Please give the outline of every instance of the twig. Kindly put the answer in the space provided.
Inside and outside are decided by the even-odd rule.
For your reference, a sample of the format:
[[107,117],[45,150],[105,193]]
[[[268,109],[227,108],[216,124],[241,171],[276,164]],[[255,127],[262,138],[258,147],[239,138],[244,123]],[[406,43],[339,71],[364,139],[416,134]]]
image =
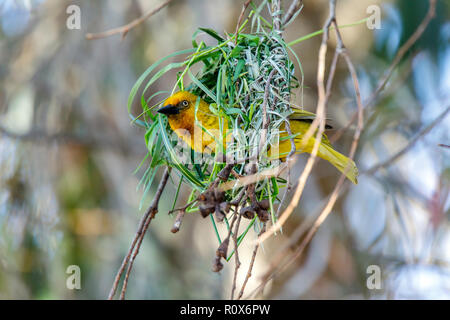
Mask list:
[[0,125],[0,133],[12,139],[28,141],[46,142],[50,143],[55,142],[71,142],[88,145],[91,145],[93,142],[86,140],[86,138],[75,136],[69,133],[56,133],[52,134],[42,130],[30,130],[28,133],[20,134],[12,132]]
[[281,11],[281,0],[274,0],[272,5],[273,10],[275,13],[272,18],[274,30],[281,34],[282,30]]
[[242,216],[243,215],[236,213],[239,215],[238,216],[235,229],[233,236],[233,240],[235,249],[234,251],[235,259],[235,267],[232,285],[231,296],[230,300],[233,300],[236,287],[236,285],[238,270],[240,267],[241,263],[239,259],[238,248],[238,244],[237,237],[239,230],[240,223]]
[[22,134],[15,133],[10,131],[2,126],[0,126],[0,134],[5,136],[9,138],[27,142],[29,141],[46,144],[56,143],[60,144],[69,143],[85,146],[89,148],[100,148],[117,149],[121,151],[126,151],[126,146],[122,144],[118,144],[117,141],[104,140],[100,140],[94,139],[90,137],[78,135],[67,132],[50,133],[44,130],[38,129],[31,129],[29,132]]
[[289,136],[291,136],[290,140],[291,144],[291,150],[287,156],[286,158],[286,162],[288,163],[288,169],[286,187],[285,193],[284,193],[279,205],[277,209],[276,215],[277,219],[279,216],[284,203],[285,203],[288,194],[291,190],[291,181],[290,166],[289,164],[291,164],[292,158],[296,151],[296,147],[294,138],[291,130],[290,123],[288,119],[286,119],[285,122],[285,127],[287,132]]
[[[338,198],[344,184],[346,182],[345,177],[346,171],[350,168],[348,166],[341,175],[326,205],[315,221],[291,259],[285,266],[285,267],[300,256],[318,229],[323,223],[331,212],[332,209]],[[356,71],[347,51],[346,50],[339,32],[335,18],[333,22],[335,26],[336,34],[338,41],[338,50],[341,50],[342,54],[346,60],[348,68],[353,80],[354,87],[358,108],[358,127],[354,135],[349,157],[349,159],[353,159],[355,153],[358,145],[361,132],[363,128],[363,112],[359,84],[357,77]]]
[[259,159],[259,156],[265,144],[266,144],[268,127],[269,127],[270,120],[267,113],[267,107],[270,91],[270,83],[273,77],[277,71],[276,69],[273,69],[269,74],[265,88],[264,97],[263,99],[262,110],[263,117],[262,134],[261,138],[257,152],[256,158]]
[[[273,269],[267,272],[268,276],[264,277],[264,278],[258,286],[249,296],[253,295],[259,291],[262,291],[266,283],[275,277],[283,271],[297,259],[301,256],[305,249],[320,226],[325,220],[331,207],[328,204],[322,211],[319,215],[301,243],[297,249],[293,252],[290,258],[287,262],[283,264],[277,263]],[[338,197],[339,193],[343,189],[340,189],[341,184],[337,184],[334,190],[337,192],[336,196],[332,198],[330,197],[329,203]],[[345,182],[345,178],[341,174],[341,179],[339,180]]]
[[[356,71],[342,40],[335,16],[335,4],[336,0],[330,0],[330,16],[331,22],[335,27],[336,36],[338,44],[337,51],[344,56],[346,62],[353,81],[354,88],[358,109],[358,127],[354,134],[353,140],[349,156],[349,159],[353,159],[355,153],[358,145],[361,132],[363,128],[363,109],[360,92],[359,83],[357,76]],[[309,243],[316,232],[329,215],[337,200],[344,184],[346,182],[345,177],[346,173],[350,166],[348,164],[344,171],[341,175],[327,203],[312,226],[309,230],[299,247],[295,252],[290,260],[285,264],[277,268],[277,272],[281,268],[285,268],[302,254],[304,250]],[[276,270],[258,286],[257,290],[261,288],[271,279],[276,275]],[[332,79],[329,79],[329,84],[328,89],[331,89],[331,83]],[[332,60],[337,62],[337,58]]]
[[290,22],[296,11],[297,12],[299,10],[302,5],[302,0],[293,0],[286,13],[282,20],[282,22],[283,26]]
[[[233,227],[237,219],[239,214],[238,212],[238,208],[243,199],[245,195],[245,189],[243,188],[234,200],[230,202],[230,205],[235,207],[234,210],[234,214],[231,222],[229,227],[227,236],[222,242],[216,252],[216,256],[213,268],[213,271],[218,272],[223,268],[223,266],[220,261],[221,258],[227,259],[227,253],[229,245],[229,241],[232,234]],[[237,248],[234,250],[237,251]]]
[[109,301],[113,298],[115,294],[121,277],[128,263],[130,262],[130,267],[129,265],[124,283],[121,294],[121,298],[124,298],[127,283],[130,271],[131,273],[132,264],[139,251],[140,246],[143,238],[150,222],[154,217],[156,215],[160,198],[169,178],[170,174],[170,168],[166,168],[159,184],[155,195],[151,204],[142,218],[137,231],[131,245],[129,250],[122,263],[117,273],[108,297]]
[[335,74],[338,60],[342,52],[342,48],[339,48],[339,47],[335,50],[334,54],[333,59],[331,64],[327,82],[326,87],[326,101],[328,102],[329,99],[331,95],[331,91],[334,78],[335,78]]
[[115,28],[99,33],[87,33],[85,37],[87,40],[91,40],[103,38],[111,36],[117,34],[121,34],[123,39],[129,31],[137,26],[158,12],[169,4],[173,0],[167,0],[161,4],[157,7],[149,11],[142,16],[123,26]]
[[245,11],[251,2],[253,0],[247,0],[244,4],[239,17],[238,20],[235,31],[236,36],[235,40],[235,44],[237,44],[238,39],[238,35],[239,29],[243,19]]
[[196,197],[196,198],[182,207],[178,208],[176,208],[172,210],[169,211],[168,214],[171,214],[178,211],[184,211],[189,207],[195,203],[199,200],[199,197]]
[[383,77],[379,82],[375,90],[369,99],[366,105],[370,105],[371,103],[378,95],[383,89],[387,83],[396,67],[399,64],[403,57],[422,35],[426,29],[428,25],[435,15],[436,4],[436,0],[429,0],[429,8],[427,13],[425,17],[421,23],[407,41],[401,46],[396,55],[391,65]]
[[276,255],[271,259],[271,266],[267,272],[263,279],[267,278],[281,263],[288,254],[284,252],[290,249],[294,249],[294,246],[297,242],[309,229],[313,224],[315,220],[321,212],[319,212],[307,217],[303,222],[298,225],[294,231],[290,234],[287,242],[277,249]]
[[[232,287],[231,294],[231,300],[233,300],[236,287],[236,285],[238,270],[241,264],[239,260],[238,253],[238,242],[237,238],[240,222],[243,214],[239,214],[239,216],[233,237],[235,249],[235,268]],[[253,183],[247,186],[246,191],[247,199],[249,199],[252,205],[252,207],[256,209],[258,206],[258,204],[255,193],[255,184]],[[250,174],[255,174],[257,171],[256,165],[252,165],[251,169]],[[269,77],[268,83],[270,83],[270,75]],[[273,75],[273,72],[270,73]],[[266,89],[267,91],[267,86]]]
[[[430,22],[435,16],[436,0],[429,0],[429,7],[428,11],[426,15],[420,24],[415,31],[405,43],[401,46],[396,55],[394,59],[389,67],[386,71],[382,79],[379,81],[375,90],[364,104],[364,110],[368,110],[370,106],[374,103],[381,92],[385,87],[388,81],[392,75],[394,70],[401,61],[405,55],[423,34]],[[343,131],[347,130],[357,118],[358,113],[356,111],[352,116],[347,125],[336,132],[331,139],[332,141],[338,139],[342,135]]]
[[158,206],[160,198],[169,178],[171,169],[170,168],[166,168],[157,190],[152,202],[146,214],[148,216],[145,223],[142,233],[139,238],[134,252],[129,262],[127,270],[120,295],[120,299],[122,300],[124,299],[128,283],[129,276],[131,272],[135,259],[138,254],[143,240],[147,230],[150,223],[154,218],[158,211]]
[[[245,288],[249,279],[250,279],[255,261],[258,249],[260,245],[261,244],[257,243],[254,248],[252,256],[247,274],[240,291],[238,295],[237,300],[240,300],[244,293]],[[265,232],[266,226],[266,222],[264,222],[261,230],[258,236]]]
[[436,119],[422,130],[412,139],[410,141],[405,147],[397,152],[388,159],[380,163],[375,165],[369,169],[364,171],[365,174],[372,174],[384,167],[389,166],[410,150],[415,144],[419,140],[429,132],[441,121],[445,118],[450,110],[450,106],[448,106]]
[[185,210],[180,210],[180,212],[178,213],[173,226],[171,230],[172,233],[177,233],[179,230],[181,226],[182,220],[185,214]]
[[316,161],[316,157],[325,127],[324,117],[327,100],[327,96],[324,82],[325,68],[325,61],[327,49],[327,44],[329,36],[329,27],[334,19],[335,5],[336,0],[330,0],[330,14],[328,19],[323,27],[324,31],[321,45],[319,50],[317,78],[318,94],[318,100],[316,112],[316,117],[302,138],[302,142],[307,142],[312,136],[315,130],[319,127],[316,134],[313,148],[303,171],[301,175],[299,176],[296,190],[288,206],[280,216],[276,223],[271,226],[266,232],[259,237],[257,241],[261,243],[264,241],[282,227],[297,206],[299,202],[308,178]]
[[293,165],[285,162],[274,168],[264,170],[250,175],[244,176],[240,178],[235,180],[231,180],[224,183],[219,187],[221,191],[226,191],[232,189],[236,187],[240,187],[248,185],[271,177],[278,176],[284,172],[288,168]]

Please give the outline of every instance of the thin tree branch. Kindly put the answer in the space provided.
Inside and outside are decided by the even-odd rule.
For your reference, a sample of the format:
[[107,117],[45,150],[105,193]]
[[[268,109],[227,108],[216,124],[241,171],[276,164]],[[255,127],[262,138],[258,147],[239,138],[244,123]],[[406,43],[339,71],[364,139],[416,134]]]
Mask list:
[[428,133],[440,122],[446,117],[450,110],[450,106],[448,106],[437,118],[417,134],[415,136],[405,147],[397,152],[386,160],[380,163],[375,165],[369,169],[364,171],[365,174],[373,174],[381,168],[389,166],[405,154],[423,137]]
[[328,46],[327,44],[329,36],[329,29],[334,18],[336,0],[330,0],[330,15],[323,27],[324,31],[318,57],[319,60],[317,74],[318,100],[316,112],[316,117],[302,138],[304,143],[310,139],[318,127],[313,148],[303,171],[301,175],[299,176],[296,190],[288,206],[280,216],[276,223],[271,226],[266,232],[259,237],[257,241],[261,243],[267,239],[278,230],[282,227],[297,206],[299,202],[308,178],[316,161],[319,147],[325,127],[325,121],[324,116],[326,112],[327,96],[324,82],[325,74],[325,60]]
[[120,137],[113,137],[113,139],[106,139],[90,137],[83,135],[79,135],[68,132],[64,132],[50,133],[44,130],[38,129],[32,129],[28,132],[21,134],[12,132],[0,125],[0,136],[2,135],[12,139],[19,140],[25,142],[31,142],[43,144],[43,145],[56,143],[57,144],[74,144],[93,149],[107,149],[125,153],[130,150],[130,146],[125,144],[120,141]]
[[[240,300],[242,297],[244,293],[245,288],[249,279],[250,279],[255,261],[258,249],[260,245],[261,244],[257,243],[253,251],[252,256],[250,263],[245,280],[244,281],[240,291],[238,295],[237,300]],[[266,221],[265,223],[264,221],[263,226],[258,236],[264,233],[266,228]]]
[[280,214],[282,208],[287,198],[288,193],[290,192],[292,187],[291,184],[291,173],[290,171],[291,163],[293,164],[294,163],[293,159],[292,159],[295,154],[296,150],[295,140],[294,139],[290,125],[289,119],[285,119],[285,127],[287,132],[289,136],[291,136],[290,140],[291,146],[291,150],[287,156],[286,161],[288,164],[287,168],[288,168],[286,187],[286,189],[280,202],[277,209],[276,216],[278,218]]
[[166,168],[164,172],[152,202],[151,204],[142,218],[137,231],[131,245],[129,250],[122,263],[117,273],[108,297],[109,301],[113,298],[115,294],[121,277],[128,263],[130,262],[126,275],[122,289],[121,294],[121,299],[123,299],[125,295],[128,278],[132,268],[132,265],[138,253],[143,239],[149,225],[151,221],[155,216],[158,211],[158,205],[163,191],[167,183],[168,179],[170,175],[170,168]]
[[[389,67],[386,71],[384,76],[379,81],[376,88],[368,99],[364,103],[364,110],[367,112],[370,107],[375,103],[379,95],[384,88],[391,77],[394,71],[397,66],[401,61],[405,55],[423,34],[430,22],[435,16],[436,4],[436,0],[429,0],[429,8],[427,13],[422,21],[415,31],[405,43],[401,46],[396,55],[394,59]],[[338,139],[342,135],[343,131],[347,130],[357,118],[359,112],[355,112],[352,116],[347,125],[336,132],[331,139],[332,141]]]
[[282,30],[281,11],[281,0],[274,0],[272,5],[273,11],[275,13],[272,18],[274,30],[281,34]]
[[29,141],[47,143],[72,143],[84,145],[91,147],[96,143],[89,138],[79,136],[69,133],[64,132],[58,133],[49,133],[43,130],[33,129],[26,133],[22,134],[15,133],[10,131],[2,126],[0,126],[0,133],[10,138],[25,141]]
[[[340,54],[344,56],[346,62],[353,81],[354,88],[358,109],[358,127],[354,134],[353,140],[349,156],[349,159],[353,159],[355,153],[358,145],[361,132],[363,128],[363,109],[358,78],[354,66],[342,40],[340,32],[336,21],[335,12],[335,8],[336,0],[330,0],[330,16],[329,21],[334,25],[338,44],[337,51]],[[309,230],[299,247],[294,253],[289,261],[279,267],[266,278],[262,282],[255,291],[260,289],[279,272],[283,270],[300,256],[318,229],[327,218],[338,198],[343,186],[346,181],[345,179],[346,173],[350,167],[350,163],[349,163],[340,177],[327,203],[312,226]],[[329,74],[334,77],[335,62],[336,64],[338,58],[335,53],[332,69]],[[329,78],[327,90],[331,90],[332,78]],[[324,99],[326,103],[327,95],[325,91]],[[328,23],[326,25],[328,29],[331,24]],[[323,77],[321,80],[323,86]]]
[[93,40],[107,37],[118,34],[121,34],[123,39],[129,31],[139,25],[152,16],[157,13],[166,6],[174,0],[167,0],[161,4],[157,7],[149,11],[142,16],[123,26],[111,29],[103,32],[97,33],[87,33],[85,36],[87,40]]
[[236,34],[235,43],[237,43],[238,37],[237,35],[244,16],[244,14],[247,8],[251,2],[253,0],[248,0],[243,4],[243,8],[242,9],[236,25],[235,34]]
[[177,233],[180,229],[182,221],[182,220],[186,212],[185,210],[180,210],[176,217],[174,224],[171,230],[172,233]]
[[[338,44],[337,53],[343,55],[347,64],[348,68],[353,80],[358,109],[357,113],[358,125],[354,135],[349,158],[353,159],[363,127],[363,108],[356,71],[348,53],[343,43],[341,35],[336,21],[334,8],[335,6],[335,0],[330,0],[330,12],[333,11],[332,25],[334,25]],[[330,213],[342,189],[345,179],[345,174],[348,168],[342,174],[331,195],[328,202],[310,229],[297,250],[289,261],[283,267],[283,269],[300,256],[320,226],[326,219]],[[417,141],[427,133],[438,123],[445,117],[450,110],[450,105],[439,117],[423,130],[403,149],[398,152],[389,159],[378,165],[370,169],[365,173],[372,173],[396,160],[409,150]],[[434,12],[435,0],[430,0],[430,9],[428,14],[424,21],[415,33],[413,40],[407,42],[407,46],[412,46],[415,41],[419,38],[428,24],[430,19],[434,16]],[[335,54],[331,68],[330,75],[333,74],[338,55]],[[388,71],[388,77],[379,82],[384,86],[393,71]],[[327,87],[327,92],[330,92],[332,78],[330,78]],[[275,276],[275,271],[272,275],[265,280],[262,285]],[[375,92],[377,96],[382,88]],[[407,50],[399,54],[404,55]],[[393,62],[397,65],[399,61]]]
[[239,246],[238,242],[237,237],[242,216],[241,214],[237,213],[235,213],[239,215],[238,216],[234,233],[233,234],[233,239],[234,245],[235,251],[234,249],[235,261],[235,268],[234,272],[230,299],[233,300],[236,287],[237,278],[238,270],[239,269],[241,264],[238,253],[238,246]]
[[303,3],[303,1],[301,0],[293,0],[286,13],[282,20],[282,22],[283,26],[289,23],[294,15],[301,7]]
[[369,99],[366,105],[370,105],[373,101],[383,89],[386,85],[396,67],[401,61],[404,56],[423,34],[431,20],[434,18],[435,14],[436,4],[436,0],[429,0],[429,8],[427,13],[425,17],[421,23],[407,41],[401,46],[396,55],[391,65],[385,73],[385,74],[378,83],[377,87]]
[[270,120],[268,116],[267,109],[268,102],[270,91],[270,83],[273,77],[277,71],[277,69],[273,69],[269,74],[265,88],[265,90],[262,107],[263,120],[262,129],[262,134],[256,156],[256,159],[259,159],[260,154],[262,151],[267,139],[267,133],[270,122]]

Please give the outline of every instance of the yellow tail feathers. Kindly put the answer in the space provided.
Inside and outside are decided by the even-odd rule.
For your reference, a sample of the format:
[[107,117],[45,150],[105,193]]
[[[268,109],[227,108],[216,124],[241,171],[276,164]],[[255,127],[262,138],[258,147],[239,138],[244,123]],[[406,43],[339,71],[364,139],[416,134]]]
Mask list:
[[[357,184],[358,169],[357,169],[356,165],[353,160],[351,160],[347,157],[333,149],[329,145],[321,144],[319,149],[318,156],[328,161],[339,170],[339,171],[343,173],[346,171],[346,177],[350,180],[355,184]],[[349,168],[346,170],[347,165]]]

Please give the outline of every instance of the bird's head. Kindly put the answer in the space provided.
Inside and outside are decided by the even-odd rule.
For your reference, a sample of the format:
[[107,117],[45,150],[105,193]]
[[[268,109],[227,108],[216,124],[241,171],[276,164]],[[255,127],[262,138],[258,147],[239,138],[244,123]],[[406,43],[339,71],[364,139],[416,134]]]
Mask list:
[[180,91],[167,98],[163,105],[157,112],[161,113],[168,116],[170,118],[175,116],[185,114],[189,110],[194,110],[197,102],[198,97],[190,92],[184,91]]

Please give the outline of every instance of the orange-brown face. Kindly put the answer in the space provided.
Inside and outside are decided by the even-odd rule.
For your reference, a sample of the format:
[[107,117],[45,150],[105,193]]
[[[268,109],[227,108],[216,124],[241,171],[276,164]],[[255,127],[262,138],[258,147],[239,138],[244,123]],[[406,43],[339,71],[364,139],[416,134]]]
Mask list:
[[[195,120],[195,106],[196,106],[198,97],[190,92],[184,91],[180,91],[167,98],[163,105],[163,107],[158,110],[158,112],[167,116],[171,129],[176,132],[177,135],[184,139],[185,138],[183,133],[186,129],[193,139],[194,134]],[[181,131],[178,129],[182,129]]]
[[191,108],[194,108],[198,97],[190,92],[185,91],[181,91],[174,94],[167,99],[164,103],[163,107],[158,110],[158,112],[166,115],[170,118],[175,115],[179,115],[187,111]]

